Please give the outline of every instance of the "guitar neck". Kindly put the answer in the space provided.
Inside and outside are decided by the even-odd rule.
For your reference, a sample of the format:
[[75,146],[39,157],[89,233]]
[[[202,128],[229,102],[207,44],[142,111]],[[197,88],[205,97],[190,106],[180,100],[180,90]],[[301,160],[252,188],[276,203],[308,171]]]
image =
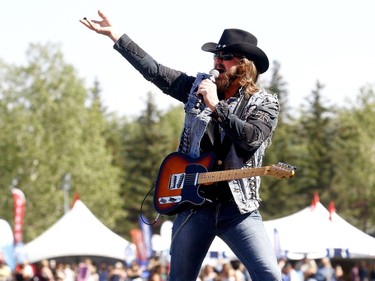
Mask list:
[[259,176],[267,175],[267,173],[268,167],[266,166],[264,167],[254,168],[242,169],[228,170],[222,171],[208,172],[199,174],[198,179],[198,184],[212,183],[222,181],[238,179]]

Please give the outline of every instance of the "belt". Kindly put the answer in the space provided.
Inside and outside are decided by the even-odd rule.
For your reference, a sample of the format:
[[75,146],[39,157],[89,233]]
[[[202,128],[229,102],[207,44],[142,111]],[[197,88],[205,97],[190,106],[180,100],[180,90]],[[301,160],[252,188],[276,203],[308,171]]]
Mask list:
[[220,182],[209,185],[201,186],[200,191],[200,195],[205,198],[206,198],[208,202],[222,203],[233,202],[234,202],[234,199],[231,191],[227,182]]

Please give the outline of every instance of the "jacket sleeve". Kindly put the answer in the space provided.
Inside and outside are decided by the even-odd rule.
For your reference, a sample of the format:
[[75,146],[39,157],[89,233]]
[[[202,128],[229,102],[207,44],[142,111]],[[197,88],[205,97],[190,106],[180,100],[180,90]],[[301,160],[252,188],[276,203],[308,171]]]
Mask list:
[[185,103],[187,100],[187,95],[195,78],[187,75],[180,71],[169,68],[160,64],[156,61],[130,38],[125,33],[113,46],[131,65],[141,73],[146,80],[151,82],[157,86],[162,92],[171,96]]
[[276,127],[279,113],[279,103],[276,97],[267,93],[261,103],[255,104],[250,103],[245,109],[244,115],[241,118],[230,112],[228,104],[221,100],[217,105],[213,113],[213,117],[219,124],[223,128],[225,132],[231,139],[242,156],[247,156],[257,150],[262,143],[264,141],[270,136]]

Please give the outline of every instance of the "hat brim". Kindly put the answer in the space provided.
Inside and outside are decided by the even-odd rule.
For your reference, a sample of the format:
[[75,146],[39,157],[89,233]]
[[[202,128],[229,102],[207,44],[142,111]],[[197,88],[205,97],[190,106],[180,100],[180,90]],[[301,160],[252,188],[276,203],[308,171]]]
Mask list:
[[224,51],[230,51],[234,53],[236,52],[243,55],[248,59],[253,61],[259,73],[263,73],[267,71],[269,67],[269,61],[267,55],[258,47],[252,44],[244,43],[238,43],[222,47],[218,47],[217,43],[210,42],[203,45],[201,49],[204,51],[214,53]]

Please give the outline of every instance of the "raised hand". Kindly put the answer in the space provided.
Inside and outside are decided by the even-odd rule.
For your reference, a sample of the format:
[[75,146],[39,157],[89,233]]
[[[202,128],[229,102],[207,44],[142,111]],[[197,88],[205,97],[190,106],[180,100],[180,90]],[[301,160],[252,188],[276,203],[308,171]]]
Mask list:
[[101,19],[102,20],[91,20],[85,17],[84,18],[79,20],[81,23],[90,29],[100,34],[107,36],[113,40],[115,42],[120,38],[121,34],[117,32],[114,26],[106,15],[100,10],[98,10],[98,14]]

